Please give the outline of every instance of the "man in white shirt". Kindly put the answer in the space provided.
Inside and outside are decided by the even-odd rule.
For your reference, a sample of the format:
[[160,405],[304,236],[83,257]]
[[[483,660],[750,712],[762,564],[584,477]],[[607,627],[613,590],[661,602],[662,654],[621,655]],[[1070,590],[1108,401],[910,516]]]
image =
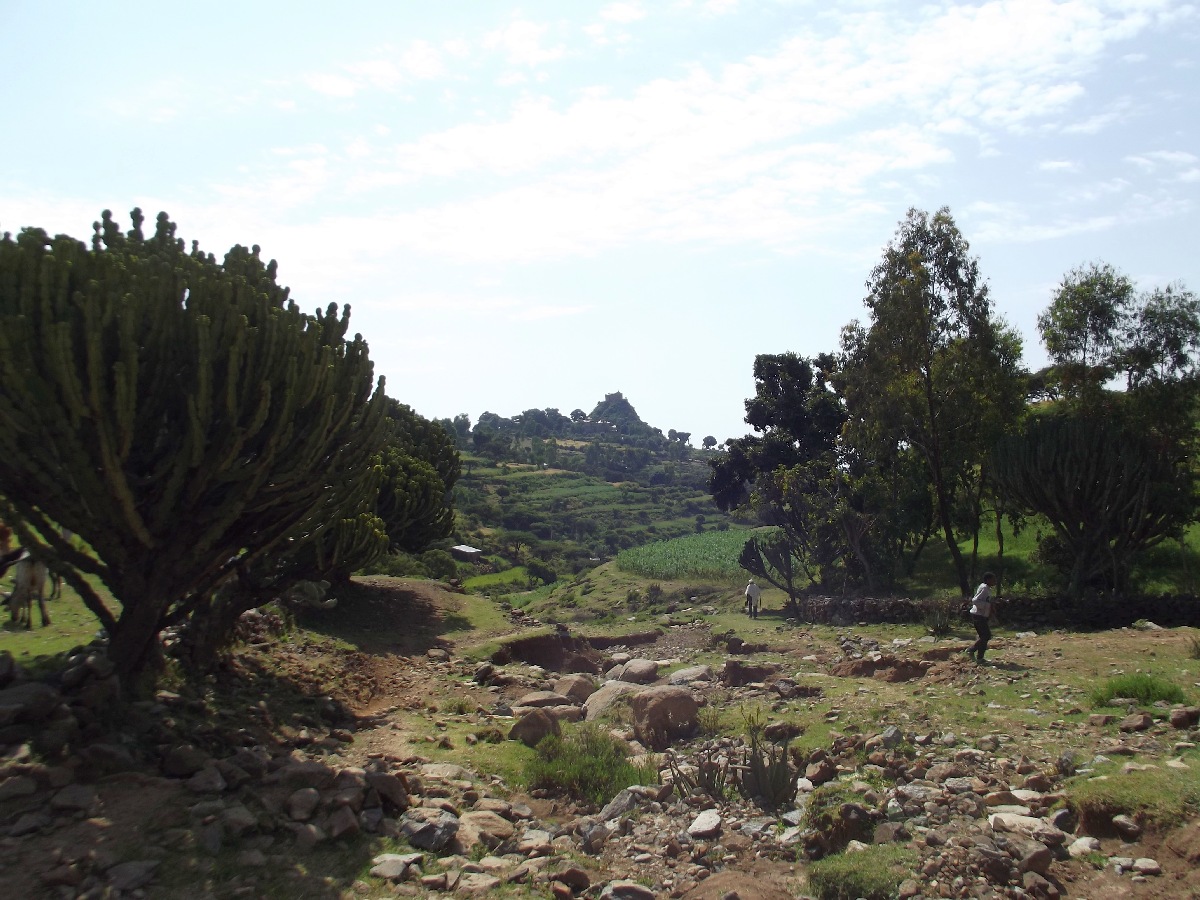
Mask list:
[[751,578],[746,587],[744,594],[746,600],[745,604],[747,613],[751,618],[757,619],[760,605],[761,590],[753,578]]

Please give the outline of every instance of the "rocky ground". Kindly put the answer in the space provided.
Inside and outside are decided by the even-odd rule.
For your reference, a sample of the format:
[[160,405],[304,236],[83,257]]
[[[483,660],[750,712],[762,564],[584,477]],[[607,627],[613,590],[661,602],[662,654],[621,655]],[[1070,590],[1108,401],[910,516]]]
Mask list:
[[[1128,760],[1126,770],[1188,766],[1200,711],[1187,707],[1087,715],[1066,674],[1084,665],[1116,665],[1136,654],[1172,653],[1180,637],[1166,631],[1093,636],[1019,635],[1000,642],[996,667],[978,668],[944,642],[874,639],[852,628],[816,633],[764,623],[759,647],[713,634],[699,610],[693,620],[663,627],[653,641],[583,653],[571,634],[554,635],[580,672],[560,672],[518,659],[481,664],[442,644],[368,653],[302,640],[252,616],[243,648],[204,685],[163,687],[152,700],[118,708],[111,668],[101,653],[83,652],[51,683],[27,679],[0,654],[0,897],[365,897],[463,895],[497,891],[509,896],[599,897],[780,898],[806,895],[808,860],[885,843],[910,848],[914,861],[900,897],[1184,897],[1200,895],[1193,872],[1200,859],[1200,824],[1160,831],[1132,816],[1080,818],[1062,801],[1065,779],[1109,759]],[[624,790],[602,808],[547,794],[515,792],[489,763],[513,734],[527,742],[580,719],[600,723],[662,769],[662,782]],[[716,722],[734,709],[760,711],[763,747],[790,745],[796,795],[775,807],[732,789],[747,770],[754,747]],[[938,713],[941,706],[974,694],[1028,705],[1010,720],[980,713],[958,723]],[[432,588],[404,583],[401,616],[436,615],[455,599]]]

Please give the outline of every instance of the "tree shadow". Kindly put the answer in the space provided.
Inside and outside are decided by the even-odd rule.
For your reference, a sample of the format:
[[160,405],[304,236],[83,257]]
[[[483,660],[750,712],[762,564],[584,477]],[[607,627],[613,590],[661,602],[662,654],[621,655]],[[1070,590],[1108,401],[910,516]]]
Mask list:
[[355,580],[332,591],[338,600],[337,606],[330,610],[304,609],[296,614],[297,623],[306,629],[344,642],[365,653],[397,653],[403,655],[423,654],[430,649],[445,646],[444,634],[470,629],[471,622],[454,608],[456,595],[431,582],[414,582],[382,577],[370,577]]

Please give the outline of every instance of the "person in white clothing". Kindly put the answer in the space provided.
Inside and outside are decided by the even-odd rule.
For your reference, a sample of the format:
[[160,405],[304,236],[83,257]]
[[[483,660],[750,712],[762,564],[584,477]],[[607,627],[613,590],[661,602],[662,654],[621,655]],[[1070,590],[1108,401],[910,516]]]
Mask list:
[[760,604],[761,590],[753,578],[751,578],[748,583],[744,593],[745,599],[745,605],[747,613],[751,618],[757,618]]
[[978,636],[977,641],[965,652],[980,665],[985,664],[985,656],[991,636],[989,620],[993,611],[992,590],[996,583],[996,576],[988,571],[972,597],[969,613]]

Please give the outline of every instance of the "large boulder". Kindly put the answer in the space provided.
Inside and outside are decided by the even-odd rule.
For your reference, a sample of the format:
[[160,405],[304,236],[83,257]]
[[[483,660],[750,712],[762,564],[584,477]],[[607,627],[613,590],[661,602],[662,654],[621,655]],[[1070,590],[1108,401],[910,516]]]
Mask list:
[[657,679],[658,671],[658,665],[656,661],[642,658],[638,658],[627,661],[618,680],[638,684],[651,684]]
[[573,702],[582,704],[598,689],[593,679],[586,675],[577,673],[567,675],[554,682],[553,689],[555,693],[569,697]]
[[560,693],[553,691],[536,691],[524,695],[514,703],[515,707],[549,707],[571,705],[576,701]]
[[658,751],[666,749],[674,739],[692,734],[697,726],[698,705],[690,690],[675,686],[665,685],[648,688],[633,696],[631,703],[635,733],[642,744]]
[[714,677],[711,667],[707,665],[698,665],[681,669],[671,673],[668,679],[671,685],[681,685],[699,681],[712,681]]
[[625,682],[613,681],[605,684],[587,698],[584,704],[585,718],[589,721],[593,721],[599,718],[623,697],[627,697],[638,693],[640,689],[635,685]]
[[534,747],[548,735],[559,735],[561,731],[558,720],[544,709],[533,708],[515,723],[509,733],[509,739],[519,741],[530,747]]

